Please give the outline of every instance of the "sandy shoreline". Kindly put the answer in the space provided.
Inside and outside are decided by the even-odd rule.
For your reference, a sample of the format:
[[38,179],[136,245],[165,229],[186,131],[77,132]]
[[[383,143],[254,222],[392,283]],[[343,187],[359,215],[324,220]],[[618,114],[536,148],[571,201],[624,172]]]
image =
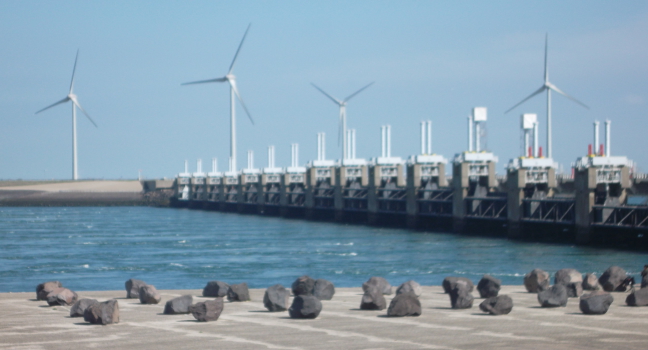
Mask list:
[[[472,309],[456,310],[451,309],[448,295],[444,294],[442,288],[425,286],[421,298],[423,313],[420,317],[386,318],[386,310],[372,311],[359,310],[362,288],[338,288],[332,301],[323,301],[323,309],[317,320],[291,320],[286,312],[270,313],[262,305],[264,289],[250,289],[252,301],[240,303],[226,302],[219,321],[204,323],[196,322],[191,315],[163,315],[164,302],[186,293],[194,296],[194,302],[209,300],[201,297],[202,290],[161,290],[162,302],[156,305],[141,305],[137,299],[125,299],[126,291],[78,291],[80,297],[94,298],[101,301],[117,297],[120,309],[120,323],[108,326],[89,325],[79,318],[69,318],[69,307],[49,307],[44,301],[34,301],[35,292],[0,293],[0,306],[3,311],[0,320],[0,348],[41,349],[67,349],[71,347],[161,349],[195,348],[260,349],[481,349],[644,349],[648,336],[648,308],[625,306],[626,293],[613,293],[615,300],[607,314],[598,316],[585,316],[579,310],[577,298],[570,298],[567,307],[547,309],[539,307],[535,294],[527,293],[523,286],[503,286],[500,294],[510,295],[514,302],[513,312],[506,316],[489,316],[480,311],[478,305],[483,299],[476,298]],[[387,296],[388,303],[393,296]]]

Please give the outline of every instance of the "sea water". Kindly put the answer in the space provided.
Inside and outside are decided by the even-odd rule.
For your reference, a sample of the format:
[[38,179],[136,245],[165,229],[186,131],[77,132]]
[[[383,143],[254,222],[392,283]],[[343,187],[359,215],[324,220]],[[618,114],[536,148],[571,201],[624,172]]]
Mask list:
[[65,287],[75,290],[121,290],[129,278],[140,279],[161,289],[201,289],[210,280],[220,280],[231,284],[245,282],[252,288],[264,288],[278,283],[288,286],[301,274],[329,280],[339,287],[358,287],[371,276],[383,276],[394,286],[411,279],[423,285],[440,285],[445,276],[464,276],[476,282],[485,274],[493,275],[507,285],[522,284],[524,275],[536,267],[552,273],[562,268],[574,268],[583,273],[593,272],[599,275],[611,265],[618,265],[637,277],[644,264],[648,263],[648,254],[565,245],[519,242],[502,239],[310,221],[195,210],[141,207],[90,207],[0,208],[0,292],[34,291],[37,284],[51,280],[61,281]]

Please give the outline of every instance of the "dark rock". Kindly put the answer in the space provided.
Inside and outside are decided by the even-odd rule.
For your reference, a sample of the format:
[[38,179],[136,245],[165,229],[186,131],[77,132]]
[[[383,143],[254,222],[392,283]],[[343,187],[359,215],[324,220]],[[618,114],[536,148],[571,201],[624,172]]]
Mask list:
[[216,321],[219,317],[224,307],[223,299],[221,297],[216,299],[197,303],[191,306],[190,310],[195,319],[201,322]]
[[98,303],[98,301],[94,299],[80,299],[73,305],[70,311],[70,317],[83,317],[86,309],[91,306]]
[[501,280],[500,280],[489,275],[484,275],[477,285],[477,289],[479,292],[481,298],[488,298],[497,296],[499,292],[501,284]]
[[640,289],[635,289],[631,294],[630,293],[626,299],[626,304],[629,306],[648,306],[648,288],[642,288]]
[[182,295],[184,296],[177,297],[166,302],[163,314],[187,314],[191,312],[190,308],[192,304],[194,298],[190,295]]
[[119,306],[117,300],[113,299],[111,300],[94,304],[88,307],[85,311],[83,316],[85,321],[94,324],[98,324],[105,325],[117,323],[119,322]]
[[362,284],[363,291],[367,291],[368,288],[374,287],[378,289],[383,295],[391,295],[392,293],[392,287],[388,281],[384,278],[383,277],[379,277],[373,276],[375,277],[372,277],[366,282]]
[[77,301],[78,297],[77,293],[74,292],[66,288],[57,288],[50,292],[47,296],[47,302],[49,306],[62,305],[66,306],[73,305]]
[[335,288],[333,283],[327,280],[323,279],[316,279],[313,290],[313,295],[321,300],[331,300],[335,293]]
[[251,301],[250,297],[247,283],[243,282],[243,283],[231,285],[229,290],[227,296],[228,301],[234,302],[238,302]]
[[582,275],[580,272],[574,269],[566,268],[568,269],[562,269],[557,271],[554,278],[554,284],[562,284],[566,285],[570,283],[582,283],[583,280]]
[[203,290],[203,297],[216,297],[221,298],[227,296],[230,288],[229,284],[221,281],[209,281]]
[[288,307],[290,292],[280,284],[276,284],[268,288],[265,292],[263,301],[264,305],[268,310],[273,312],[280,311],[287,311]]
[[130,279],[125,282],[125,288],[127,292],[127,298],[131,298],[138,299],[139,297],[139,291],[141,287],[146,285],[147,284],[143,281],[135,279]]
[[562,284],[557,284],[545,290],[538,293],[537,296],[538,301],[542,307],[565,307],[568,301],[567,288]]
[[582,288],[583,290],[592,291],[596,291],[601,289],[601,287],[598,281],[598,278],[592,273],[587,273],[582,283]]
[[600,291],[595,291],[588,294],[584,294],[580,299],[579,307],[581,311],[585,314],[599,315],[604,314],[607,312],[614,299],[612,295],[606,292]]
[[566,288],[568,297],[571,298],[575,298],[580,297],[583,293],[582,282],[574,282],[572,283],[564,284],[565,288]]
[[644,275],[642,278],[641,287],[642,288],[648,287],[648,275]]
[[451,307],[454,309],[463,309],[472,308],[474,300],[471,291],[473,289],[464,282],[454,284],[449,294],[450,295]]
[[535,269],[525,275],[524,280],[524,284],[527,291],[531,293],[537,293],[545,290],[549,288],[550,284],[550,280],[549,275],[546,271],[539,269]]
[[603,273],[599,279],[599,283],[602,287],[604,291],[611,292],[615,291],[625,291],[625,287],[621,290],[619,288],[622,283],[627,277],[626,271],[620,267],[616,266],[611,266]]
[[422,293],[422,288],[418,282],[412,280],[408,280],[410,281],[405,282],[399,286],[396,291],[396,295],[408,292],[412,292],[418,297],[420,297]]
[[386,308],[386,300],[382,292],[376,287],[372,287],[367,289],[364,293],[360,305],[360,309],[365,310],[382,310]]
[[499,296],[493,297],[488,298],[482,302],[479,306],[482,311],[490,313],[492,315],[504,315],[510,313],[513,307],[513,302],[511,298],[507,295],[503,295]]
[[59,288],[63,288],[61,282],[57,281],[50,281],[48,282],[42,283],[37,286],[36,289],[37,300],[47,300],[47,295],[52,291]]
[[474,286],[473,282],[469,279],[464,277],[447,277],[443,280],[442,284],[443,290],[444,288],[444,293],[448,294],[453,287],[458,283],[464,284],[465,285],[469,287],[469,292],[472,292],[474,290]]
[[139,299],[142,304],[158,304],[161,300],[161,296],[153,285],[145,285],[140,287],[139,294]]
[[305,319],[316,318],[320,313],[322,309],[322,304],[319,299],[312,295],[297,295],[294,299],[292,304],[288,311],[291,318]]
[[391,302],[388,309],[387,316],[392,317],[415,316],[421,315],[422,311],[420,302],[416,295],[412,292],[407,292],[405,293],[399,294],[394,297]]
[[312,295],[314,286],[316,281],[309,276],[305,275],[298,278],[293,282],[292,286],[292,291],[294,296],[303,295]]

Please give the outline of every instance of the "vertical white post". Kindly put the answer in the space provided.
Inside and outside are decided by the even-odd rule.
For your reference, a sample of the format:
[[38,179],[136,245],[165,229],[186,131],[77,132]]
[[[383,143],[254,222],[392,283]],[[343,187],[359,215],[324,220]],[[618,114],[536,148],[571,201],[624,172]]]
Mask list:
[[480,146],[481,148],[480,142],[481,144],[480,135],[480,124],[479,122],[475,122],[475,150],[476,152],[480,152],[481,151]]
[[473,151],[473,117],[471,114],[468,118],[468,151],[471,152]]
[[353,128],[351,133],[352,149],[352,155],[351,153],[352,159],[356,159],[356,130],[354,129]]
[[197,173],[202,173],[202,161],[203,160],[199,159],[197,161]]
[[248,169],[253,169],[253,152],[252,150],[248,150]]
[[533,125],[533,131],[534,135],[533,136],[533,156],[537,158],[539,155],[539,123],[537,120]]
[[293,167],[298,167],[299,165],[299,145],[300,144],[296,143],[294,145],[295,150],[294,163]]
[[387,148],[387,157],[390,158],[391,156],[391,125],[387,125],[386,127],[387,141],[386,150]]
[[326,148],[325,133],[323,132],[321,133],[322,153],[322,160],[325,160],[326,158]]
[[599,121],[595,121],[593,124],[594,128],[594,137],[593,150],[594,154],[598,154],[599,150]]
[[421,121],[421,153],[422,155],[426,153],[426,131],[425,133],[426,127],[426,123],[425,121]]
[[528,153],[530,137],[529,136],[529,130],[524,129],[523,131],[524,133],[524,142],[522,156],[524,157],[528,157],[529,155]]
[[217,162],[217,158],[213,158],[212,161],[212,172],[215,173],[218,171]]
[[322,142],[321,133],[317,133],[317,160],[320,161],[322,160]]
[[427,154],[432,154],[432,122],[433,121],[429,120],[427,122]]
[[604,153],[607,158],[611,155],[611,121],[606,119],[605,124],[605,148]]
[[381,157],[386,157],[386,128],[385,126],[381,126]]
[[184,170],[185,168],[184,173],[188,173],[189,172],[188,169],[188,161],[186,160],[185,159]]
[[352,131],[348,130],[346,132],[346,142],[347,146],[346,150],[345,159],[350,159],[351,149],[350,143],[351,137],[351,132]]
[[232,158],[230,155],[229,160],[229,172],[234,172],[235,170],[233,169],[233,165]]

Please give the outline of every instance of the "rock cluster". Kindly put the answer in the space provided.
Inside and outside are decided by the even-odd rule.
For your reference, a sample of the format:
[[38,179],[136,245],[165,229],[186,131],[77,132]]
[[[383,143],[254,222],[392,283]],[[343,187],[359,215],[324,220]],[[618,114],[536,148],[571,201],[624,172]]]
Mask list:
[[410,280],[403,283],[397,288],[396,292],[397,296],[399,294],[410,292],[414,293],[419,298],[422,294],[422,288],[419,283],[415,282],[417,281]]
[[392,317],[417,316],[421,315],[422,311],[420,302],[417,296],[412,292],[407,292],[396,295],[393,299],[390,304],[387,312],[387,316]]
[[66,306],[73,305],[77,301],[78,297],[77,293],[74,292],[66,288],[56,288],[48,293],[46,299],[49,306],[61,305]]
[[39,284],[36,288],[36,299],[39,300],[47,300],[47,295],[54,290],[59,288],[63,288],[61,282],[57,281],[48,281],[50,282],[46,282]]
[[557,271],[554,278],[554,284],[560,284],[564,285],[567,290],[568,297],[573,298],[580,297],[583,291],[582,283],[583,281],[582,274],[576,270],[569,268],[565,268]]
[[380,292],[384,295],[392,295],[392,287],[388,281],[382,277],[373,276],[368,281],[363,283],[362,287],[365,292],[371,287],[375,287]]
[[304,275],[296,279],[293,283],[291,287],[294,296],[298,296],[302,295],[307,296],[311,295],[314,296],[320,300],[331,300],[335,293],[335,288],[333,283],[327,280],[323,279],[319,279],[315,280],[308,276]]
[[598,282],[602,286],[603,290],[607,292],[620,291],[622,292],[626,290],[625,286],[621,287],[622,284],[627,277],[626,271],[618,266],[611,266],[600,277]]
[[497,296],[488,298],[483,301],[479,306],[482,311],[490,313],[492,315],[504,315],[510,313],[513,307],[513,302],[511,298],[507,295]]
[[464,277],[447,277],[443,280],[442,284],[443,290],[444,288],[444,293],[449,294],[452,289],[457,283],[461,283],[465,285],[469,288],[469,292],[472,292],[474,290],[474,286],[473,282],[469,279]]
[[107,301],[90,305],[84,312],[83,316],[85,321],[94,324],[98,324],[105,325],[117,323],[119,322],[119,305],[117,300],[113,299]]
[[285,311],[288,309],[289,305],[290,292],[284,287],[280,284],[276,284],[268,288],[265,292],[263,300],[264,305],[270,312]]
[[211,281],[204,287],[202,295],[205,297],[217,297],[221,298],[227,296],[230,288],[229,284],[221,281]]
[[215,300],[211,300],[197,303],[191,306],[190,310],[192,314],[197,321],[202,322],[216,321],[220,316],[224,307],[223,298],[216,298]]
[[98,301],[94,299],[80,299],[74,304],[70,310],[70,317],[83,317],[86,309],[91,306],[98,303]]
[[482,299],[483,298],[489,298],[497,296],[499,292],[501,285],[501,280],[500,280],[489,275],[484,275],[477,285],[477,289]]
[[598,315],[605,314],[608,310],[614,299],[611,294],[603,291],[594,291],[590,293],[581,296],[579,306],[580,310],[585,314]]
[[185,295],[172,299],[166,302],[165,307],[163,313],[166,314],[187,314],[191,312],[191,306],[193,302],[193,297],[190,295]]
[[322,304],[319,299],[312,295],[298,295],[294,298],[293,302],[288,311],[291,318],[300,319],[312,319],[318,317],[322,309]]
[[153,285],[145,285],[140,287],[139,294],[139,299],[142,304],[158,304],[161,300],[161,296]]
[[251,301],[248,288],[247,283],[243,282],[243,283],[231,285],[229,290],[227,296],[228,301],[235,302]]
[[360,309],[365,310],[382,310],[386,308],[386,300],[381,290],[377,286],[372,286],[365,290],[361,300]]
[[542,307],[566,307],[568,300],[567,290],[565,286],[561,284],[556,284],[549,288],[538,293],[537,296],[538,301]]
[[130,279],[125,282],[125,288],[127,292],[127,298],[139,299],[139,289],[147,284],[143,281],[135,279]]
[[524,284],[527,291],[531,293],[537,293],[545,290],[549,288],[550,282],[549,275],[546,271],[539,269],[535,269],[525,275],[524,280]]

